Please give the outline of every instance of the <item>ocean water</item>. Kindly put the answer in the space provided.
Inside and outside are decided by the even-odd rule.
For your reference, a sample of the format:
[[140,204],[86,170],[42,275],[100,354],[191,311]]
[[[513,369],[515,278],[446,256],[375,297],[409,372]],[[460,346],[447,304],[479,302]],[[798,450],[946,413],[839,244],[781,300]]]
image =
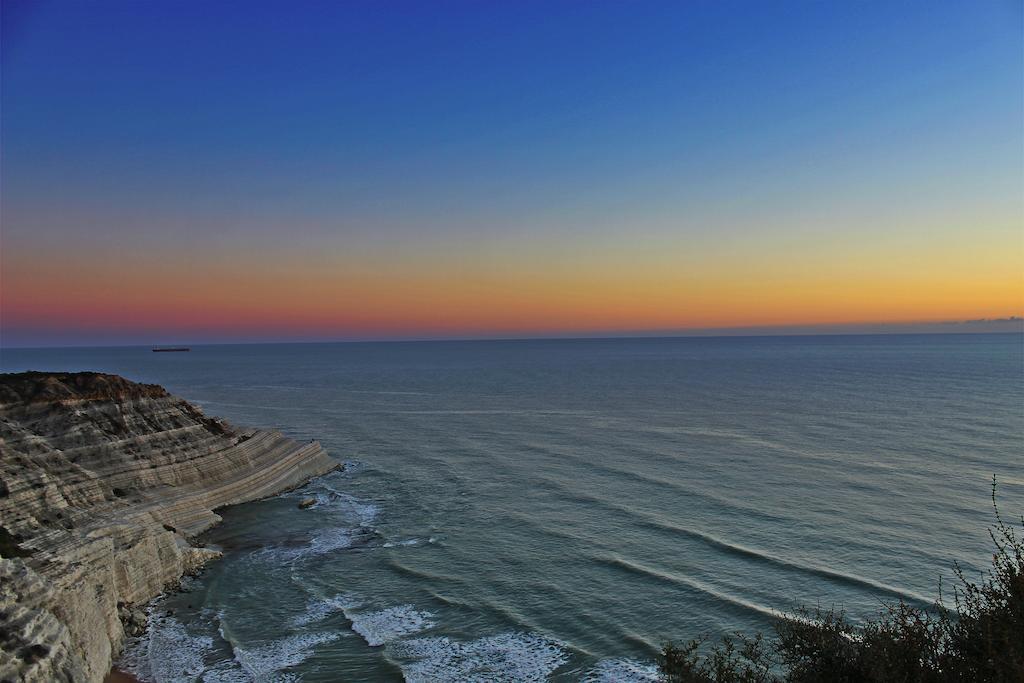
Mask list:
[[[645,681],[653,679],[655,655],[664,640],[770,629],[773,615],[806,605],[841,606],[856,620],[877,612],[885,601],[933,602],[941,576],[948,592],[955,559],[973,576],[989,565],[990,482],[995,474],[1005,517],[1024,513],[1024,337],[1011,335],[858,336],[317,344],[194,347],[188,354],[153,354],[146,348],[3,350],[2,369],[98,370],[158,384],[235,423],[278,428],[299,440],[317,439],[348,468],[286,495],[224,510],[224,523],[204,539],[225,548],[227,556],[176,594],[154,604],[151,634],[131,644],[122,666],[151,681]],[[315,495],[317,506],[298,511],[298,500]]]

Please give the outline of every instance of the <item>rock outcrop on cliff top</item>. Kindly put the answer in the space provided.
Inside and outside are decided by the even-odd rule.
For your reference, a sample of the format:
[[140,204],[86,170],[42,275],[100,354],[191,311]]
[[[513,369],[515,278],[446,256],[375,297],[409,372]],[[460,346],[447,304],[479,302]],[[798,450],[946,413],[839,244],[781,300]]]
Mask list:
[[136,384],[117,376],[94,373],[22,373],[0,375],[0,681],[102,681],[126,634],[120,617],[219,553],[190,544],[190,539],[220,521],[216,508],[275,495],[339,467],[317,443],[300,444],[274,431],[242,429],[204,415],[198,408],[155,385]]

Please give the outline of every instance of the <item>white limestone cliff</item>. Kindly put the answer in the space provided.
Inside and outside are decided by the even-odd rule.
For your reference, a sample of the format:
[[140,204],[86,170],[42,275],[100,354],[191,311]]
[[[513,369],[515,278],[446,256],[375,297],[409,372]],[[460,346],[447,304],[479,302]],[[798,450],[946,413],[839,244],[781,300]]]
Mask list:
[[317,443],[300,444],[274,431],[244,430],[204,415],[198,408],[155,385],[137,384],[116,376],[93,373],[20,373],[0,376],[0,681],[103,681],[126,636],[122,617],[219,553],[192,545],[192,538],[220,521],[216,508],[275,495],[340,467]]

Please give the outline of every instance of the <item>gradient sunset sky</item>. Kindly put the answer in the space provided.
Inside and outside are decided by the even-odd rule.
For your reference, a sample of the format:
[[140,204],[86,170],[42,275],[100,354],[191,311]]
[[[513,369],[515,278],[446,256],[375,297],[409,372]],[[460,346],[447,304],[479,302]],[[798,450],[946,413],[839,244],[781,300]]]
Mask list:
[[908,2],[68,2],[2,1],[2,258],[0,344],[24,345],[561,335],[793,326],[851,329],[867,324],[1002,318],[1024,314],[1024,112],[1021,1]]

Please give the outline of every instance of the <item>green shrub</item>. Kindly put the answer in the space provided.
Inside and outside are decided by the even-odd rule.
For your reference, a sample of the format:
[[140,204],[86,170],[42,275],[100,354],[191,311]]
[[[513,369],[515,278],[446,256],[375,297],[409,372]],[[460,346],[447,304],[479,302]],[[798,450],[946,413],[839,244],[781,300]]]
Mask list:
[[798,683],[833,681],[840,683],[882,682],[927,683],[982,681],[1024,683],[1024,537],[1019,538],[1013,527],[1003,522],[996,503],[996,486],[993,480],[992,503],[996,521],[989,533],[995,547],[991,567],[979,584],[969,581],[958,564],[955,569],[959,585],[954,588],[953,609],[943,606],[941,590],[934,609],[923,609],[900,602],[888,605],[878,616],[856,627],[841,610],[801,610],[795,615],[781,617],[775,626],[775,638],[728,636],[702,654],[703,640],[693,640],[682,646],[666,644],[658,667],[665,683],[764,683],[779,681]]

